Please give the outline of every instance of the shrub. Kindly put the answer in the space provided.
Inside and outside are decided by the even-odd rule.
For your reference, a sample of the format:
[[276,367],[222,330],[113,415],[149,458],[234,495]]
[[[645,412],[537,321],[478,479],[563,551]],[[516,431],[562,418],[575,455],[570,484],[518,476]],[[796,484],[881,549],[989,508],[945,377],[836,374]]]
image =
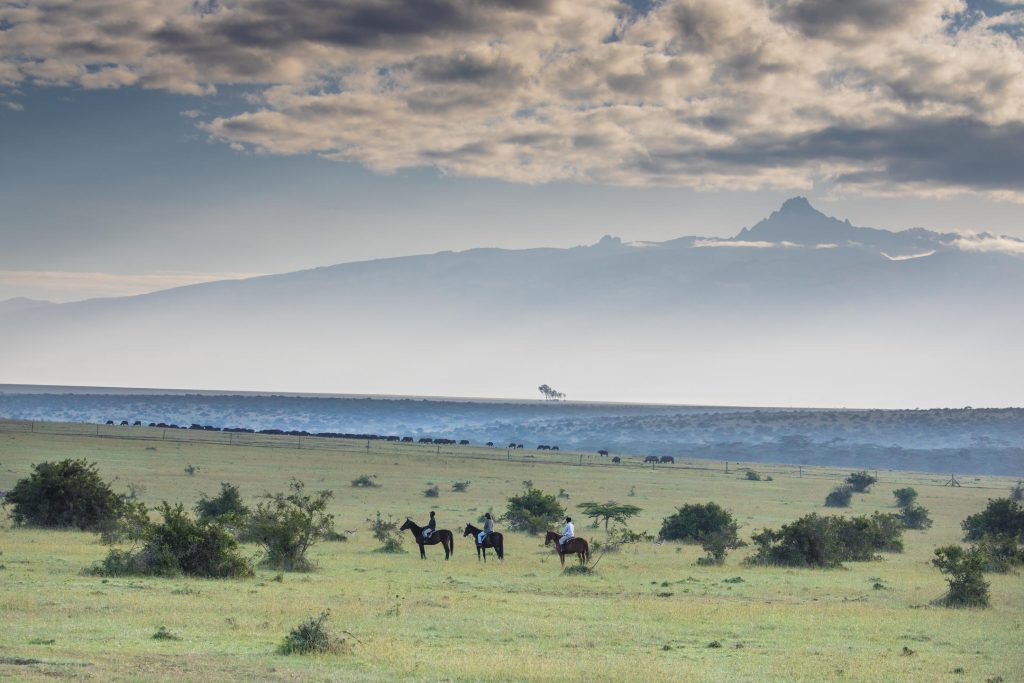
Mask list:
[[757,471],[747,469],[745,476],[746,480],[757,481],[763,481],[761,476]]
[[324,611],[316,618],[310,617],[291,630],[277,650],[282,654],[320,654],[336,651],[341,643],[331,637],[326,625],[329,615],[329,611]]
[[267,494],[265,501],[259,503],[251,516],[249,530],[253,538],[263,546],[266,552],[265,564],[270,567],[292,571],[308,571],[313,567],[306,557],[306,552],[325,534],[333,530],[334,517],[326,512],[327,505],[333,495],[333,491],[325,490],[312,494],[305,493],[303,481],[292,480],[290,485],[291,494]]
[[853,490],[849,485],[845,485],[834,488],[827,496],[824,503],[826,507],[849,507],[852,498]]
[[983,560],[983,570],[988,572],[1005,573],[1011,571],[1014,567],[1024,564],[1024,549],[1016,538],[1006,535],[985,534],[979,539],[974,547]]
[[902,524],[909,529],[920,530],[930,528],[933,522],[928,514],[928,510],[922,506],[914,504],[910,504],[903,507],[897,516]]
[[200,577],[223,578],[249,576],[253,574],[249,561],[238,554],[238,544],[235,538],[220,525],[206,520],[191,520],[180,503],[172,507],[166,500],[158,509],[164,520],[158,524],[147,524],[141,536],[142,546],[139,550],[120,551],[113,548],[107,557],[94,571],[102,575],[121,575],[176,576],[183,574]]
[[195,512],[198,518],[213,521],[220,521],[226,523],[241,524],[250,516],[250,509],[244,504],[238,487],[226,482],[220,482],[221,490],[217,497],[211,498],[204,494],[194,507]]
[[452,490],[455,492],[466,492],[471,483],[470,481],[457,481],[452,483]]
[[548,529],[559,521],[565,514],[565,509],[553,495],[543,493],[541,490],[530,487],[523,493],[508,499],[507,510],[504,518],[510,530],[524,531],[531,534],[536,534]]
[[851,473],[844,482],[849,485],[855,492],[864,493],[868,492],[873,484],[877,483],[877,478],[868,474],[866,471]]
[[1020,502],[1024,501],[1024,481],[1018,481],[1011,490],[1009,496],[1011,500],[1016,502]]
[[990,499],[985,510],[968,517],[962,522],[962,527],[965,532],[965,540],[977,540],[986,534],[999,535],[1005,535],[1024,540],[1024,506],[1007,498]]
[[166,626],[160,626],[156,632],[152,635],[152,639],[159,640],[174,640],[176,641],[181,640],[181,637],[166,628]]
[[109,545],[121,543],[127,540],[140,540],[143,536],[145,530],[150,521],[146,507],[141,502],[130,500],[125,500],[119,516],[115,518],[109,518],[102,521],[97,529],[102,543]]
[[664,519],[658,537],[665,540],[673,540],[698,543],[703,542],[708,535],[718,531],[724,531],[731,532],[735,536],[738,525],[730,512],[713,502],[705,504],[687,504],[677,509],[676,513]]
[[897,505],[900,507],[906,507],[914,503],[918,496],[918,492],[914,489],[910,487],[905,487],[892,491],[897,501]]
[[392,553],[399,553],[404,552],[402,545],[402,538],[398,523],[389,516],[386,522],[382,517],[380,511],[377,511],[375,519],[368,519],[372,533],[375,539],[382,543],[382,545],[377,552]]
[[557,496],[559,499],[568,499],[571,497],[568,491],[567,492],[564,488],[560,488],[558,493]]
[[354,487],[362,487],[367,488],[380,487],[374,480],[377,475],[368,475],[364,474],[351,481],[351,485]]
[[606,541],[603,544],[598,541],[594,541],[594,551],[602,549],[606,552],[616,552],[620,550],[623,545],[635,544],[643,542],[649,542],[655,540],[653,536],[644,531],[640,532],[633,531],[624,526],[613,526],[608,532]]
[[436,498],[440,496],[439,486],[435,485],[431,486],[424,490],[424,496],[430,498]]
[[723,565],[728,551],[746,545],[736,537],[735,527],[730,529],[718,529],[706,535],[701,544],[702,548],[707,555],[697,560],[698,565]]
[[11,514],[16,524],[56,528],[77,528],[81,530],[98,531],[103,524],[108,524],[120,517],[125,507],[125,498],[114,493],[109,484],[103,481],[98,473],[96,463],[89,463],[83,459],[66,459],[59,462],[45,462],[34,465],[32,473],[28,478],[19,480],[7,494],[3,504],[12,507]]
[[949,591],[939,602],[950,607],[986,607],[989,601],[988,584],[983,578],[983,570],[984,560],[978,551],[973,548],[966,550],[959,546],[947,546],[936,549],[932,564],[948,577]]
[[838,567],[844,561],[865,561],[874,559],[877,551],[898,551],[902,549],[902,528],[895,516],[876,513],[869,517],[846,518],[834,516],[807,515],[777,530],[765,529],[751,538],[758,547],[758,552],[747,561],[752,564],[761,564],[806,567]]

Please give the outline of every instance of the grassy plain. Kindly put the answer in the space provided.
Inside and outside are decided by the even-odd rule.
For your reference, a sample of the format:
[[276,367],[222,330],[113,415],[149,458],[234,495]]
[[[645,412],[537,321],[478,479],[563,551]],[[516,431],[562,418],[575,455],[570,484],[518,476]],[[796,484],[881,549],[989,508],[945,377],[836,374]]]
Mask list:
[[[461,527],[492,507],[498,513],[526,479],[548,492],[568,491],[570,513],[584,500],[632,502],[644,509],[630,527],[657,533],[661,519],[683,503],[715,501],[732,510],[743,525],[741,536],[823,509],[824,494],[849,471],[754,465],[774,481],[748,482],[736,465],[691,461],[650,469],[632,460],[618,467],[594,456],[519,453],[520,461],[506,460],[505,450],[448,447],[447,454],[428,446],[304,441],[277,439],[276,447],[161,441],[161,430],[134,430],[135,440],[3,431],[0,423],[0,489],[8,489],[38,461],[86,457],[122,492],[130,482],[143,487],[142,500],[194,503],[201,493],[216,494],[221,480],[236,483],[250,501],[265,491],[283,491],[291,477],[302,478],[310,489],[332,488],[338,530],[357,530],[348,542],[319,543],[311,553],[319,569],[306,574],[259,570],[253,580],[98,578],[82,572],[108,552],[93,534],[0,527],[0,676],[34,681],[62,677],[98,680],[558,680],[817,681],[1024,680],[1024,579],[1019,575],[990,575],[993,608],[986,610],[950,610],[929,604],[944,592],[945,581],[929,563],[934,547],[959,541],[961,519],[1010,489],[1010,478],[964,477],[960,489],[941,486],[948,477],[883,471],[871,493],[856,495],[847,515],[894,510],[893,488],[913,485],[936,522],[931,530],[905,534],[906,552],[833,571],[743,567],[744,549],[730,554],[724,567],[697,567],[698,546],[644,544],[601,557],[593,576],[563,575],[556,557],[533,536],[507,534],[505,563],[480,564]],[[429,547],[427,561],[420,560],[407,533],[405,555],[377,554],[366,520],[377,512],[424,521],[430,508],[457,536],[455,556],[447,563],[439,546]],[[339,654],[309,657],[279,655],[274,650],[291,627],[329,608],[334,632],[347,631],[349,647]],[[354,489],[349,482],[360,474],[376,475],[380,488]],[[160,625],[180,636],[181,640],[153,640]],[[586,527],[578,524],[580,534],[601,541],[605,531]],[[440,485],[440,498],[423,497],[429,481]],[[450,491],[456,480],[473,482],[465,494]]]

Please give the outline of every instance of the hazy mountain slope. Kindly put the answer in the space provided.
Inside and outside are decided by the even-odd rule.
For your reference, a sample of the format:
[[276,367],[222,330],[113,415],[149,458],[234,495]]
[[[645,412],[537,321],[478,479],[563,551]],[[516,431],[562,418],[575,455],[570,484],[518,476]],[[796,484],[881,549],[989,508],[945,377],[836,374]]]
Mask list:
[[[1020,395],[1010,380],[1024,385],[1024,371],[1012,351],[1023,332],[1024,258],[1004,252],[959,250],[955,236],[916,230],[897,233],[854,226],[822,215],[798,198],[732,240],[679,239],[660,244],[626,245],[611,237],[587,248],[516,250],[483,249],[346,264],[247,280],[210,283],[139,296],[29,309],[6,317],[0,348],[0,380],[8,382],[469,395],[519,395],[544,381],[586,398],[702,403],[829,405],[1020,405]],[[901,392],[876,389],[896,384]]]

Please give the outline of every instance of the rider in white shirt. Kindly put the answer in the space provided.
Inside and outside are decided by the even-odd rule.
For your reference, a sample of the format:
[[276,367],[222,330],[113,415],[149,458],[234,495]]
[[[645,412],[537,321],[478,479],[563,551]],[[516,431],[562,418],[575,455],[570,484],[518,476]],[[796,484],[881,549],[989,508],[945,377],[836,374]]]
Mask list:
[[559,541],[560,545],[564,545],[568,540],[574,537],[574,526],[572,522],[571,517],[566,517],[566,522],[563,530],[563,534]]

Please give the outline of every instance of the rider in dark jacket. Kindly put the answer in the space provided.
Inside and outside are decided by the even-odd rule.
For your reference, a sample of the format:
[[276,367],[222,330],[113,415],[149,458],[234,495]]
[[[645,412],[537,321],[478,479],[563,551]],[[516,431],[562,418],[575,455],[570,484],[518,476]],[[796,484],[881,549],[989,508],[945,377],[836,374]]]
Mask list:
[[433,533],[436,529],[436,525],[435,512],[431,511],[429,514],[430,518],[429,521],[423,530],[423,536],[424,540],[428,539]]

